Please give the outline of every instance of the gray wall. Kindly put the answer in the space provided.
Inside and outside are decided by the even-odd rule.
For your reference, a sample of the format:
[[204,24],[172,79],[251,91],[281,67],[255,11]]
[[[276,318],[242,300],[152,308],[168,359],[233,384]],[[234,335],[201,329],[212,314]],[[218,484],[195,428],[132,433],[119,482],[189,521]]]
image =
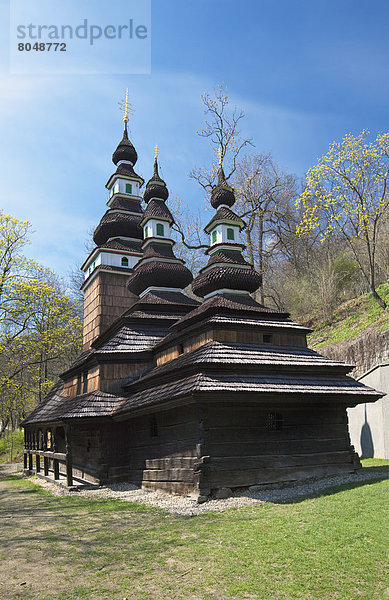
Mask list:
[[384,397],[374,403],[360,404],[354,408],[348,409],[349,427],[351,441],[359,455],[368,458],[389,458],[389,364],[384,364],[373,368],[358,379],[364,384],[386,393]]

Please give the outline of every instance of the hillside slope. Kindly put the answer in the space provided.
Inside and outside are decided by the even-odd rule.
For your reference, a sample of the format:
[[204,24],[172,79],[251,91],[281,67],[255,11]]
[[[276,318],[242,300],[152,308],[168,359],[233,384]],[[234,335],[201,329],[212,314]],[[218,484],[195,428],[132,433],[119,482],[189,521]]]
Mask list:
[[[385,362],[389,362],[389,308],[385,310],[381,309],[370,294],[366,294],[342,304],[335,312],[332,321],[316,328],[308,338],[309,346],[326,356],[357,365],[352,374],[357,377],[376,365]],[[389,284],[382,284],[377,290],[389,305]]]

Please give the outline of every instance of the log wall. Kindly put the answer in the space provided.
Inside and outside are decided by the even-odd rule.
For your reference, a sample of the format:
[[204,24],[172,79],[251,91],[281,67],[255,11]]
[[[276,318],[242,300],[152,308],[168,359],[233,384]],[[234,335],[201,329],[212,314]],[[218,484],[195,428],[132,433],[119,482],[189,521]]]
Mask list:
[[107,437],[103,440],[104,454],[108,463],[108,477],[110,481],[128,481],[148,489],[158,489],[177,494],[183,494],[193,492],[198,481],[197,467],[199,462],[197,445],[199,437],[198,409],[194,406],[190,406],[137,417],[123,424],[113,424],[111,431],[105,430]]
[[102,448],[102,432],[104,429],[104,425],[83,425],[77,424],[77,426],[72,426],[70,440],[73,459],[73,473],[75,478],[79,478],[92,483],[101,483],[107,480],[107,466]]
[[[325,408],[311,407],[282,408],[278,409],[271,406],[267,409],[257,407],[227,404],[215,407],[211,405],[204,407],[204,443],[203,452],[207,455],[202,470],[202,484],[204,488],[208,486],[210,490],[222,487],[238,487],[292,481],[354,471],[357,467],[354,453],[350,445],[346,409],[339,406]],[[275,429],[274,415],[281,415],[282,425],[280,429]]]

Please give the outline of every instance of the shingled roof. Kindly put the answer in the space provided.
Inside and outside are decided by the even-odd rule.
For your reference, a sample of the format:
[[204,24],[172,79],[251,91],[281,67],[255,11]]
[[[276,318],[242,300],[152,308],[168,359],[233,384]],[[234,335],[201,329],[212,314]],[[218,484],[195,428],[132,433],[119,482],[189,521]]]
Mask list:
[[143,216],[143,212],[139,202],[130,198],[122,197],[117,195],[110,204],[110,208],[112,209],[127,210],[134,213],[138,213]]
[[98,390],[90,393],[75,397],[69,397],[61,394],[64,384],[61,379],[52,389],[46,397],[44,403],[41,404],[24,420],[23,425],[35,423],[54,422],[59,420],[75,418],[109,417],[112,416],[116,409],[123,404],[125,398],[121,397]]
[[114,249],[125,251],[137,252],[141,256],[141,240],[129,239],[118,238],[114,238],[109,240],[101,246],[101,248]]
[[170,325],[169,321],[166,325],[156,328],[144,328],[125,325],[111,338],[103,345],[96,350],[96,355],[105,354],[113,354],[127,352],[138,352],[148,350],[154,347],[157,342],[166,335],[167,332]]
[[212,296],[200,304],[200,305],[185,316],[173,327],[176,329],[180,329],[193,321],[203,319],[206,315],[217,314],[233,314],[241,316],[246,316],[251,313],[253,317],[257,318],[261,314],[263,318],[266,315],[276,317],[280,320],[285,320],[289,318],[289,313],[279,311],[264,306],[256,302],[251,296],[247,295],[224,294]]
[[102,217],[99,224],[96,228],[93,237],[95,244],[99,246],[106,243],[109,238],[114,237],[130,237],[142,240],[142,231],[140,224],[142,217],[141,213],[136,215],[129,212],[120,212],[116,209],[109,209]]
[[309,401],[317,403],[328,402],[334,397],[338,403],[341,396],[345,397],[345,404],[352,405],[362,401],[372,401],[384,395],[346,376],[326,378],[293,375],[283,376],[274,374],[265,376],[233,374],[228,375],[199,373],[194,375],[147,389],[133,394],[127,400],[115,413],[115,418],[119,418],[139,409],[148,408],[200,393],[219,393],[218,400],[225,401],[225,392],[233,392],[239,394],[249,394],[255,402],[268,401],[270,394],[277,394],[299,396],[303,399],[305,395]]
[[217,211],[205,228],[205,232],[209,233],[216,224],[220,222],[230,222],[234,224],[239,226],[241,229],[245,227],[245,223],[243,219],[237,215],[230,209],[225,206],[221,206]]
[[270,366],[274,370],[294,370],[298,368],[300,375],[307,367],[311,373],[314,368],[321,371],[325,369],[345,374],[352,370],[354,366],[327,358],[306,347],[271,346],[267,344],[260,345],[211,341],[189,353],[185,353],[174,359],[155,368],[142,378],[141,382],[160,378],[178,371],[182,374],[186,370],[190,370],[200,365],[202,369],[206,367],[217,367],[220,372],[233,366],[234,373],[238,365],[240,369],[258,370],[258,366],[263,370]]
[[353,366],[328,359],[307,348],[270,347],[266,345],[259,345],[210,342],[199,348],[154,368],[138,380],[129,381],[125,387],[128,399],[115,414],[121,415],[136,409],[198,392],[221,392],[220,399],[225,399],[223,392],[235,392],[255,394],[266,394],[273,393],[310,395],[310,401],[322,400],[324,394],[338,397],[343,394],[345,404],[353,404],[356,396],[378,399],[382,394],[361,384],[347,375]]

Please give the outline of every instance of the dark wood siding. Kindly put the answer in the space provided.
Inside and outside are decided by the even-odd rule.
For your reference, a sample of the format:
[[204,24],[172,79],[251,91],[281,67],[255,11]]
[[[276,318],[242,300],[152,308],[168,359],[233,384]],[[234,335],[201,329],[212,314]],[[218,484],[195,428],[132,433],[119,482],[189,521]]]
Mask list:
[[199,430],[198,409],[193,405],[184,407],[152,413],[134,418],[123,424],[113,424],[111,434],[107,428],[104,443],[107,460],[109,464],[108,475],[110,481],[125,480],[149,489],[158,489],[173,493],[188,493],[193,491],[197,483],[196,475],[198,460],[198,448]]
[[[268,409],[234,403],[215,407],[211,405],[204,407],[205,420],[204,435],[206,453],[209,457],[203,469],[204,485],[206,480],[210,489],[222,487],[236,487],[296,480],[353,471],[354,467],[347,424],[347,417],[345,409],[339,406],[328,408],[299,407],[277,408],[270,404]],[[269,430],[269,413],[275,410],[282,415],[282,428],[278,430]]]

